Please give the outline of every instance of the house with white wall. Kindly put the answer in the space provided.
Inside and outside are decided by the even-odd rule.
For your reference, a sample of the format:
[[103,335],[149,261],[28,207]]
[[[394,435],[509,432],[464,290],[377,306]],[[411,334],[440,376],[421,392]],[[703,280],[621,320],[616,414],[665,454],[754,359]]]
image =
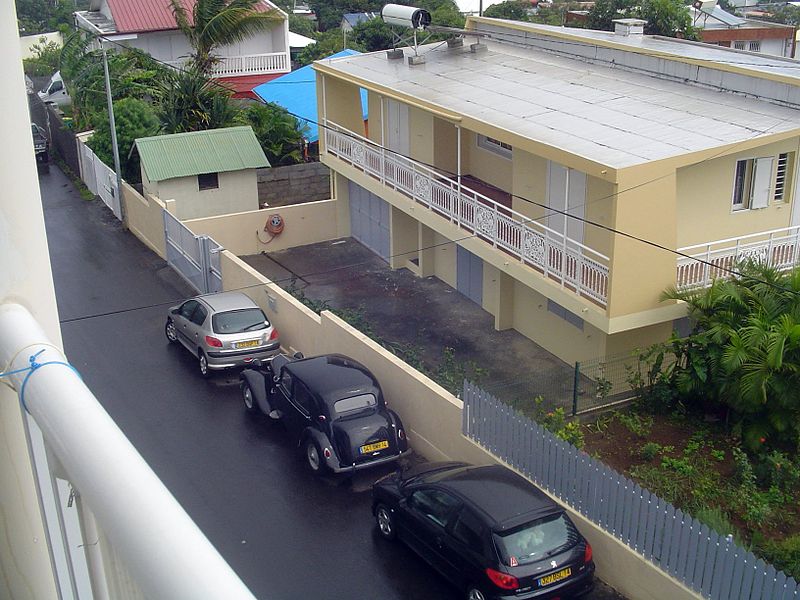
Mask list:
[[[568,362],[621,354],[666,339],[685,312],[684,305],[659,298],[666,288],[708,286],[715,276],[727,276],[737,259],[755,255],[782,269],[794,266],[800,257],[800,211],[795,203],[800,145],[800,71],[795,60],[744,53],[700,43],[643,35],[640,24],[620,22],[616,32],[582,30],[472,17],[466,26],[486,36],[421,47],[414,62],[409,47],[401,58],[382,52],[315,62],[320,117],[323,125],[321,159],[333,172],[333,188],[342,222],[349,222],[349,232],[394,267],[441,279],[494,315],[496,329],[514,328]],[[357,106],[361,87],[369,92],[369,122],[366,130]]]
[[701,41],[735,49],[791,58],[795,56],[797,27],[790,25],[736,16],[724,10],[713,2],[700,3],[700,8],[688,7],[695,27],[698,28]]
[[[113,42],[144,51],[158,60],[179,67],[185,65],[192,50],[189,42],[177,26],[169,0],[91,0],[89,10],[73,13],[77,27]],[[291,70],[289,40],[288,15],[268,0],[260,0],[255,9],[262,12],[270,11],[277,17],[274,26],[266,31],[255,34],[239,42],[220,48],[218,55],[222,58],[214,68],[213,76],[230,85],[240,97],[253,97],[250,91],[254,87]],[[195,0],[182,0],[186,12],[191,17]]]
[[176,218],[182,220],[259,210],[256,169],[270,166],[250,126],[228,128],[140,138],[136,140],[132,152],[139,152],[143,191],[162,200]]

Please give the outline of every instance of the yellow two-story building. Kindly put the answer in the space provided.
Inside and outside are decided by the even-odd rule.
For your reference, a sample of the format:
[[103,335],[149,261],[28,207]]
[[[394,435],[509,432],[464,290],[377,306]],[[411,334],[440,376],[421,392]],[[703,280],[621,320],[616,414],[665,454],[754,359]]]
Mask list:
[[[331,168],[341,221],[350,223],[350,233],[396,268],[405,267],[420,276],[435,276],[463,293],[494,315],[497,329],[514,328],[568,362],[622,353],[667,338],[686,307],[659,299],[666,287],[707,286],[714,277],[727,275],[739,257],[756,256],[784,269],[799,262],[800,212],[793,201],[798,184],[796,164],[800,142],[800,62],[643,34],[640,21],[622,20],[614,33],[571,29],[471,17],[466,26],[477,35],[391,53],[379,52],[316,62],[322,161]],[[369,91],[369,122],[364,127],[358,89]]]

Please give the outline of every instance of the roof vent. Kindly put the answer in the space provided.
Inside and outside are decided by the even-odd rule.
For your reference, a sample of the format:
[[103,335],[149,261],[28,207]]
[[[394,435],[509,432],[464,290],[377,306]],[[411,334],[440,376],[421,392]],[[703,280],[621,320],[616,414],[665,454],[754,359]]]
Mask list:
[[615,26],[614,34],[622,36],[641,36],[644,32],[644,27],[647,23],[646,20],[631,18],[625,18],[623,19],[616,19],[612,21]]

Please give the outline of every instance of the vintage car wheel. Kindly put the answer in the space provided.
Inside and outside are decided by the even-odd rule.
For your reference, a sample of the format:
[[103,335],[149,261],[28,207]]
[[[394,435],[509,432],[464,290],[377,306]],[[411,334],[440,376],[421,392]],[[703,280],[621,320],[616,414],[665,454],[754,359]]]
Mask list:
[[396,537],[395,523],[391,512],[384,504],[379,504],[376,509],[376,523],[381,537],[387,540],[394,540]]
[[251,413],[255,413],[257,406],[253,393],[252,389],[248,382],[242,382],[241,389],[243,402],[247,412]]
[[168,318],[165,327],[165,334],[168,341],[173,344],[177,343],[178,339],[177,335],[177,331],[173,320]]
[[202,350],[199,350],[198,360],[198,364],[200,373],[203,378],[208,378],[212,375],[208,365],[208,360],[205,354]]
[[327,467],[322,454],[318,445],[313,439],[307,438],[304,445],[304,453],[307,465],[311,472],[318,475],[324,473],[327,469]]

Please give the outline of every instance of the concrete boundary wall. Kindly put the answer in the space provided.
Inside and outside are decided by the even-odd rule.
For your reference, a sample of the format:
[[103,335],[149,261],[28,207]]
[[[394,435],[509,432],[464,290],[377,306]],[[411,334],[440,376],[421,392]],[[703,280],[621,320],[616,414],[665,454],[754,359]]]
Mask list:
[[[463,402],[327,310],[318,316],[286,292],[229,252],[223,252],[221,263],[225,290],[242,289],[262,307],[279,330],[284,346],[293,351],[299,350],[308,355],[336,352],[350,356],[366,365],[378,378],[390,405],[403,419],[412,447],[430,460],[462,460],[477,464],[486,464],[503,462],[488,451],[462,435]],[[567,507],[568,512],[593,547],[598,576],[632,600],[694,600],[702,598],[577,512]]]
[[[278,250],[325,241],[339,237],[336,200],[325,200],[289,206],[285,206],[183,221],[197,235],[208,235],[224,247],[237,255],[251,255],[266,251],[273,252]],[[267,220],[273,215],[280,215],[284,224],[283,231],[273,237],[266,229]]]
[[[227,250],[220,253],[224,290],[241,290],[253,299],[265,312],[278,328],[284,348],[290,351],[301,351],[308,355],[336,352],[348,355],[365,364],[379,379],[391,406],[403,419],[412,447],[431,460],[463,460],[477,464],[487,464],[501,461],[485,449],[462,435],[463,402],[402,361],[385,349],[328,311],[318,315],[238,258],[233,252]],[[604,581],[632,600],[694,600],[702,598],[642,557],[580,514],[567,507],[571,517],[592,545],[598,574]],[[156,198],[144,198],[126,184],[123,195],[126,207],[126,222],[131,232],[155,252],[164,258],[163,214],[164,204]]]
[[283,206],[312,201],[325,200],[331,197],[329,168],[321,162],[311,162],[279,167],[257,169],[258,200],[260,206],[278,205]]

